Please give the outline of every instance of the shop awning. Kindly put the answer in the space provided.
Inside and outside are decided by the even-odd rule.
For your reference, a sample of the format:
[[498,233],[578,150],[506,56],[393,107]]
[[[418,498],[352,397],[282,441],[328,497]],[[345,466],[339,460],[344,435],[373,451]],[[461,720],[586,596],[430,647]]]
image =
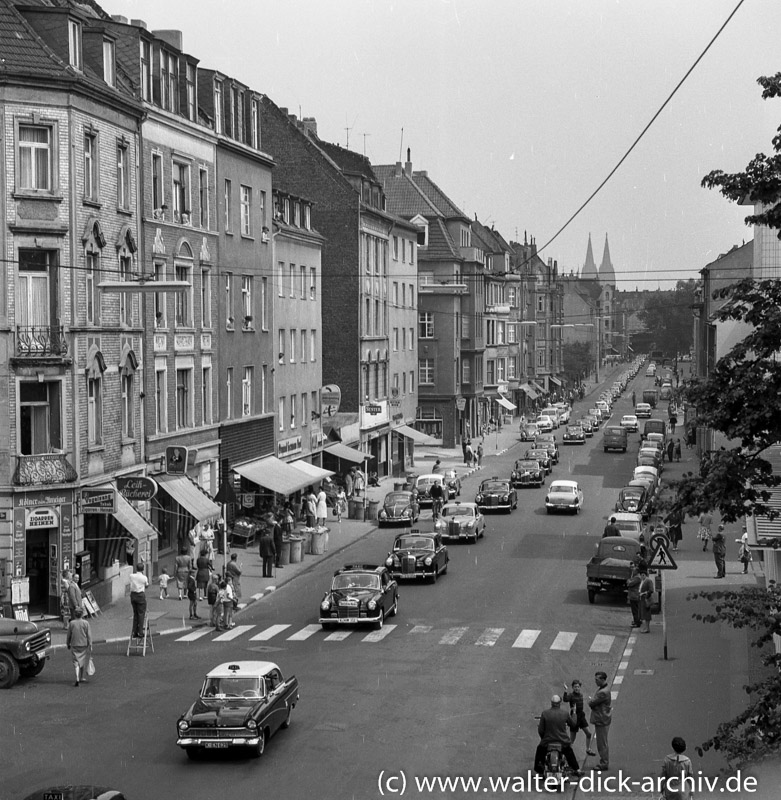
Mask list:
[[202,522],[219,517],[221,512],[220,506],[213,501],[199,486],[186,476],[168,475],[154,475],[155,479],[163,490],[192,515],[197,521]]
[[503,396],[500,395],[496,398],[496,402],[503,407],[508,410],[514,410],[517,406],[511,402]]
[[136,510],[134,506],[116,491],[116,511],[113,515],[116,520],[121,524],[124,529],[138,541],[155,540],[158,538],[158,532],[154,526]]
[[393,429],[393,432],[413,440],[416,444],[429,445],[439,444],[439,440],[432,437],[407,425],[402,425]]
[[630,345],[626,345],[627,350],[631,351],[629,352],[634,352],[634,350]]
[[549,380],[559,386],[562,386],[562,381],[556,377],[551,375],[550,377],[549,375]]
[[289,495],[311,485],[314,477],[272,456],[268,456],[245,464],[231,467],[235,472],[258,485],[283,495]]
[[291,466],[307,475],[311,481],[317,482],[327,478],[329,478],[335,474],[333,471],[327,470],[307,462],[299,460],[288,464],[288,466]]
[[324,451],[340,459],[359,464],[367,460],[372,458],[371,454],[357,450],[341,443],[337,443],[327,446]]
[[544,395],[548,393],[547,391],[542,385],[535,381],[530,381],[531,384],[539,394]]
[[519,388],[530,398],[534,400],[539,397],[538,393],[529,383],[521,384]]

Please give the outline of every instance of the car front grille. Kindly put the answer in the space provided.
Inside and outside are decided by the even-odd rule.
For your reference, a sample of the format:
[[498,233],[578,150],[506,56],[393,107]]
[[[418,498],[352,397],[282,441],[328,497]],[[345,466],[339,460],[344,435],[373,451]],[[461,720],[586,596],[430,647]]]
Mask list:
[[220,739],[229,739],[245,737],[250,738],[258,734],[245,728],[196,727],[192,727],[183,732],[183,735],[189,738]]
[[361,611],[360,606],[353,606],[343,607],[341,606],[337,608],[339,618],[350,618],[362,616],[365,616],[365,611]]
[[30,648],[31,652],[38,652],[47,648],[51,640],[50,631],[49,633],[48,629],[39,631],[30,642]]
[[403,557],[401,561],[401,570],[403,574],[414,574],[416,570],[416,560],[414,556],[408,556]]

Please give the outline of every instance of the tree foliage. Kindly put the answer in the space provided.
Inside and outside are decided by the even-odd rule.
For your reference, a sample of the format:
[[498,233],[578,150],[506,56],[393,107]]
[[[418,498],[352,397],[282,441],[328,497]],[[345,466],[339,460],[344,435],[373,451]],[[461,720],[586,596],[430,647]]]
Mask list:
[[674,290],[654,293],[647,299],[644,309],[638,311],[638,317],[648,331],[653,333],[657,348],[668,354],[688,353],[692,344],[692,325],[691,308],[693,304],[698,283],[693,279],[683,281],[678,281]]
[[593,358],[591,344],[588,342],[571,342],[562,344],[562,362],[563,370],[568,379],[571,381],[585,377],[593,366]]

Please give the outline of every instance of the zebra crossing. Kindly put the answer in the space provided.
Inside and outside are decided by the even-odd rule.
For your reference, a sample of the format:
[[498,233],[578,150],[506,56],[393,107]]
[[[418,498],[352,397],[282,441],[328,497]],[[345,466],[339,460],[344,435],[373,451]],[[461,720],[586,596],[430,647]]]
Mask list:
[[250,642],[271,642],[275,644],[304,642],[313,638],[317,641],[339,643],[349,639],[363,643],[378,643],[390,636],[407,636],[424,637],[444,646],[468,645],[485,648],[504,647],[521,650],[547,650],[557,652],[566,652],[586,649],[589,653],[608,654],[624,637],[606,634],[583,634],[576,631],[545,631],[541,629],[524,629],[519,632],[501,627],[488,627],[477,629],[467,626],[456,626],[448,628],[436,628],[431,625],[416,624],[408,629],[396,624],[385,624],[382,629],[369,632],[364,628],[348,627],[325,632],[319,624],[308,624],[298,629],[290,624],[276,624],[265,627],[256,625],[240,625],[220,633],[209,627],[199,628],[176,638],[176,642],[189,643],[210,637],[211,642],[220,643],[240,640]]

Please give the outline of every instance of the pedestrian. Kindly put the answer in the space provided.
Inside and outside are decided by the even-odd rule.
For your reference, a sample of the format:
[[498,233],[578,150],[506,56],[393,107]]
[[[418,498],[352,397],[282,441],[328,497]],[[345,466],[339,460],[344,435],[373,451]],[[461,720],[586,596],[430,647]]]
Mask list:
[[676,427],[677,423],[677,417],[674,411],[669,415],[669,428],[671,434],[675,434]]
[[467,456],[467,446],[469,441],[467,437],[462,438],[462,449],[463,459],[466,464]]
[[674,448],[674,443],[672,437],[667,443],[666,448],[666,452],[667,460],[670,464],[673,462]]
[[672,742],[673,753],[667,755],[664,760],[661,771],[663,793],[661,800],[691,800],[693,792],[692,788],[694,784],[693,766],[690,758],[685,755],[686,743],[682,737],[673,737]]
[[642,580],[639,588],[640,600],[640,616],[641,624],[640,633],[650,633],[650,623],[652,614],[651,609],[653,601],[653,596],[655,587],[653,578],[648,575],[647,565],[644,562],[639,564],[638,569]]
[[327,507],[327,496],[322,483],[316,497],[316,519],[318,527],[325,527],[328,512]]
[[716,534],[713,535],[713,551],[714,559],[717,569],[717,573],[715,577],[719,579],[726,577],[726,568],[725,564],[726,554],[726,541],[724,532],[725,528],[724,524],[719,524]]
[[441,461],[440,459],[436,459],[435,463],[432,469],[432,473],[437,473],[441,472]]
[[700,513],[698,520],[699,526],[698,537],[703,543],[703,551],[707,551],[707,545],[711,538],[711,533],[712,515],[707,510]]
[[[226,622],[225,610],[227,591],[227,585],[225,580],[220,580],[218,584],[218,590],[216,600],[216,623],[215,628],[219,631],[227,629]],[[231,601],[231,609],[232,607],[232,599]]]
[[748,543],[748,535],[746,529],[744,527],[741,539],[735,540],[740,544],[738,557],[743,566],[742,574],[747,574],[748,570],[748,565],[752,562],[753,558],[750,547]]
[[271,529],[266,527],[262,530],[259,542],[259,556],[261,557],[263,565],[263,578],[273,578],[273,569],[276,556],[276,549]]
[[603,531],[602,538],[613,536],[620,536],[621,532],[616,524],[616,520],[615,516],[611,516]]
[[477,467],[481,467],[482,463],[483,452],[483,447],[482,442],[478,444],[476,453],[477,459]]
[[200,552],[195,564],[196,574],[196,580],[198,592],[198,600],[203,600],[205,595],[206,587],[208,584],[211,572],[211,565],[208,554],[208,547],[203,547]]
[[67,593],[69,613],[70,617],[73,618],[75,609],[78,608],[83,610],[83,604],[82,595],[76,575],[71,571],[69,571],[69,577]]
[[70,580],[70,570],[64,569],[61,574],[60,585],[60,610],[64,628],[67,629],[71,616],[71,612],[68,595]]
[[241,599],[242,595],[241,580],[242,570],[237,558],[237,553],[232,553],[229,561],[225,568],[226,575],[231,578],[235,596],[237,600]]
[[280,562],[282,546],[284,538],[283,532],[278,520],[271,513],[268,523],[271,527],[270,528],[275,550],[275,569],[283,568]]
[[468,467],[471,467],[472,463],[474,459],[474,452],[471,443],[467,443],[466,448],[465,458],[465,462]]
[[362,492],[365,487],[365,477],[363,473],[360,469],[356,469],[354,479],[354,493],[356,497],[360,497]]
[[309,487],[304,498],[304,509],[306,525],[310,529],[315,527],[317,516],[317,499],[312,487]]
[[674,509],[663,519],[668,525],[670,540],[674,551],[678,551],[678,546],[682,538],[682,529],[683,515],[681,511]]
[[679,437],[675,442],[674,452],[674,456],[676,463],[681,461],[682,452],[681,441]]
[[632,407],[634,408],[636,405],[636,394],[634,390],[633,389],[631,397],[632,401]]
[[198,554],[200,550],[200,523],[196,523],[196,525],[191,528],[188,533],[189,554],[194,565]]
[[207,523],[201,533],[201,550],[205,549],[210,563],[210,567],[213,567],[214,559],[214,549],[215,531],[211,523]]
[[597,749],[599,756],[598,770],[607,770],[609,766],[609,744],[608,740],[609,730],[612,719],[612,700],[610,691],[607,687],[607,674],[603,671],[597,671],[595,675],[595,681],[597,685],[597,689],[593,697],[589,697],[588,703],[591,710],[590,721],[594,727]]
[[219,590],[219,578],[215,571],[210,577],[206,592],[206,596],[210,611],[210,620],[209,625],[216,628],[220,628],[220,623],[222,608],[217,601]]
[[573,679],[571,683],[572,688],[569,692],[566,684],[564,684],[563,702],[570,704],[570,714],[574,717],[576,724],[576,729],[572,735],[572,744],[576,739],[578,730],[583,730],[586,740],[586,754],[593,756],[597,753],[591,748],[592,736],[584,710],[584,697],[582,693],[582,682],[578,679]]
[[637,628],[641,626],[640,615],[640,586],[642,582],[642,578],[639,571],[639,564],[633,561],[630,565],[630,575],[626,583],[628,600],[632,616],[631,628]]
[[189,619],[192,620],[200,618],[197,613],[198,587],[197,578],[196,579],[197,569],[192,569],[187,580],[186,590],[189,603]]
[[164,600],[168,598],[168,591],[167,587],[170,580],[170,576],[167,570],[164,566],[158,578],[158,582],[160,587],[160,600]]
[[132,638],[139,638],[143,637],[145,630],[147,601],[145,592],[149,582],[144,572],[144,568],[143,564],[138,564],[136,568],[136,572],[131,574],[129,580],[131,605],[133,611]]
[[184,546],[175,560],[175,571],[174,571],[179,598],[180,602],[183,599],[188,576],[193,565],[192,559]]
[[73,611],[73,616],[69,623],[66,638],[66,647],[70,650],[76,678],[74,686],[78,687],[81,682],[87,682],[87,668],[91,658],[92,644],[92,634],[89,622],[83,618],[83,609],[79,607]]
[[341,523],[343,515],[347,513],[347,496],[343,487],[339,487],[336,495],[335,504],[336,515],[338,523]]
[[354,469],[350,469],[345,475],[344,481],[345,483],[345,493],[348,499],[352,497],[353,493],[353,481]]
[[233,615],[235,595],[231,579],[229,575],[224,582],[223,615],[223,627],[227,629],[235,627],[235,624],[232,619]]

